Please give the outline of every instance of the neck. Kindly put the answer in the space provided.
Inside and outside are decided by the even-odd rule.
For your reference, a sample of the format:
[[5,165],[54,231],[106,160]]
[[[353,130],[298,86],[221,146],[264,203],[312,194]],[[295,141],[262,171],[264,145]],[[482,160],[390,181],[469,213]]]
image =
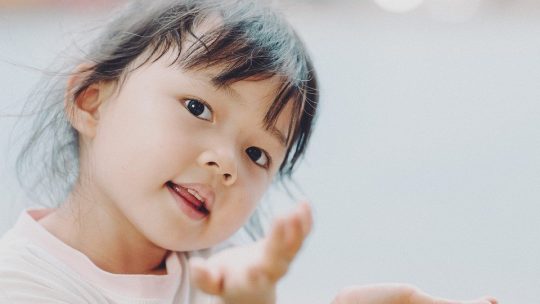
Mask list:
[[[142,234],[136,228],[113,204],[98,198],[94,192],[90,195],[86,195],[76,188],[61,206],[53,212],[39,221],[44,228],[66,244],[84,254],[98,267],[107,272],[121,274],[162,274],[166,273],[164,262],[169,252],[152,243]],[[91,200],[83,198],[92,198]]]

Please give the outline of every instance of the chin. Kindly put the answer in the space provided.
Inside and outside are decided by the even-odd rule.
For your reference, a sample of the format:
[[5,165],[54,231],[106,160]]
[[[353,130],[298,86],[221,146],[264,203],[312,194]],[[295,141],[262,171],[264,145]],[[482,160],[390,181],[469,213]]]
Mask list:
[[154,240],[149,240],[154,244],[159,247],[170,251],[185,252],[201,250],[210,248],[220,243],[219,241],[205,240],[197,239],[199,240],[191,240],[183,238],[179,238],[175,239],[167,238],[165,239],[161,237]]

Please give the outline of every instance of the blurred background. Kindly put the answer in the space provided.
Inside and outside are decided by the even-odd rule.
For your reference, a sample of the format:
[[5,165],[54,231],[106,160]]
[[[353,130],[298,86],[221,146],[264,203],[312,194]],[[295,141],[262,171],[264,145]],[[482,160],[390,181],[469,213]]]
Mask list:
[[[295,177],[304,195],[312,201],[315,211],[315,228],[301,255],[279,287],[279,303],[328,303],[342,287],[353,284],[404,282],[416,285],[431,294],[446,298],[467,299],[489,294],[498,298],[501,303],[540,304],[540,1],[530,0],[372,0],[306,1],[277,1],[310,48],[320,78],[322,98],[321,111],[310,148]],[[9,116],[17,111],[43,76],[41,71],[65,55],[65,49],[80,35],[102,23],[118,1],[32,1],[0,0],[0,135],[0,234],[7,230],[28,202],[17,184],[14,170],[13,127],[18,118]],[[280,189],[270,192],[268,200],[283,210],[290,208],[289,199]]]

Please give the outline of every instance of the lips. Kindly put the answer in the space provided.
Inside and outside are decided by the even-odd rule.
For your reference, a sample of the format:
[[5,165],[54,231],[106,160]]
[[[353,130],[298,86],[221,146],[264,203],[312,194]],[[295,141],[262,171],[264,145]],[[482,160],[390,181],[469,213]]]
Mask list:
[[193,219],[198,220],[206,217],[210,214],[213,203],[213,191],[207,187],[201,184],[176,184],[170,181],[166,184],[167,186],[186,215]]

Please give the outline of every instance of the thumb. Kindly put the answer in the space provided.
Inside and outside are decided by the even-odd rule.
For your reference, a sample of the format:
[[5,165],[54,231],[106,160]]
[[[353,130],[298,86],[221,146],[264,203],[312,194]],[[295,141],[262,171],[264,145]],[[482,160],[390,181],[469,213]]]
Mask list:
[[223,276],[215,269],[211,269],[208,264],[205,260],[199,257],[192,257],[189,262],[190,266],[190,274],[192,283],[198,288],[205,292],[209,294],[216,295],[220,295],[223,290]]

